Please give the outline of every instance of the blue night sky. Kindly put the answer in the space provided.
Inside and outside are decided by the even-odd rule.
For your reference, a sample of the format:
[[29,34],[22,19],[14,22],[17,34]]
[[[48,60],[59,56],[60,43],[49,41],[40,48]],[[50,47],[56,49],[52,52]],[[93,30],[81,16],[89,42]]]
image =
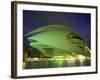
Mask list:
[[[86,41],[87,44],[90,48],[91,39],[91,35],[90,37],[91,31],[91,25],[90,21],[91,19],[91,15],[86,13],[77,13],[61,12],[55,12],[39,11],[23,10],[23,35],[27,34],[27,33],[32,31],[33,30],[42,26],[53,24],[62,24],[71,28]],[[27,40],[26,37],[23,38],[25,44],[26,42],[27,44]]]

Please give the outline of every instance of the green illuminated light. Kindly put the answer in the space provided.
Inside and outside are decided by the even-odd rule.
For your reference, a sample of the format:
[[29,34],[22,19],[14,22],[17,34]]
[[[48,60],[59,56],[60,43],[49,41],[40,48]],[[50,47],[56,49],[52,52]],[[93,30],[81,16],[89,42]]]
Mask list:
[[[71,29],[69,27],[62,25],[46,25],[48,26],[43,26],[30,32],[24,36],[28,36],[28,39],[30,43],[29,45],[34,48],[35,48],[41,52],[43,53],[43,55],[50,57],[52,57],[60,55],[64,55],[66,56],[67,54],[72,55],[77,55],[74,53],[77,53],[81,55],[88,56],[90,56],[90,52],[89,49],[86,44],[84,40]],[[70,58],[73,60],[76,58],[71,57],[67,59],[71,59]],[[56,59],[62,60],[62,58],[58,58]],[[38,34],[35,34],[36,33]]]

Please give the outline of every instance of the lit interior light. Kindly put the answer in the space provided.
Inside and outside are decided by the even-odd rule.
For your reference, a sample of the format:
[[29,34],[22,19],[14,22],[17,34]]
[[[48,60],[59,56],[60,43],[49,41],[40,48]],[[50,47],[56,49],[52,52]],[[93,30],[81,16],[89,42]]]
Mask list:
[[65,60],[65,56],[55,56],[51,59],[54,60]]
[[79,55],[79,59],[83,59],[84,61],[85,57],[86,56],[81,55]]
[[75,60],[75,58],[71,56],[69,56],[65,58],[67,59],[65,60]]
[[32,59],[35,61],[39,61],[39,59],[37,58]]

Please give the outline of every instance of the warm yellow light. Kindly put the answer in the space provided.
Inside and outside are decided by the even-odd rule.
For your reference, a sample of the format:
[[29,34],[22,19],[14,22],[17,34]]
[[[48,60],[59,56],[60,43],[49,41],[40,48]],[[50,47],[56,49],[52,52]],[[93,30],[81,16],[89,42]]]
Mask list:
[[54,60],[65,60],[65,57],[63,56],[55,56],[51,59]]
[[33,58],[34,61],[39,61],[39,59],[37,58]]
[[69,56],[65,58],[67,59],[65,60],[75,60],[75,58],[71,56]]
[[79,55],[79,59],[83,59],[84,61],[85,57],[86,56],[81,55]]

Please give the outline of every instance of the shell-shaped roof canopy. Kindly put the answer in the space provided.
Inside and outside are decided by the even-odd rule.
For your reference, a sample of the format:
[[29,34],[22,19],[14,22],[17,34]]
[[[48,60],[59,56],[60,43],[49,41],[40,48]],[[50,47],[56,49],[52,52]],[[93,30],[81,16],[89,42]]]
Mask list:
[[[87,52],[89,51],[87,50],[85,41],[71,29],[69,27],[62,25],[46,25],[48,26],[44,26],[34,30],[25,35],[26,36],[28,36],[28,40],[30,41],[30,46],[34,48],[36,48],[42,52],[43,52],[44,55],[49,56],[47,55],[53,56],[54,54],[57,55],[62,55],[64,53],[72,55],[73,52],[77,54],[79,54],[88,56],[91,54]],[[49,51],[48,53],[48,49],[50,51],[49,49],[53,49],[52,50],[51,54]]]

